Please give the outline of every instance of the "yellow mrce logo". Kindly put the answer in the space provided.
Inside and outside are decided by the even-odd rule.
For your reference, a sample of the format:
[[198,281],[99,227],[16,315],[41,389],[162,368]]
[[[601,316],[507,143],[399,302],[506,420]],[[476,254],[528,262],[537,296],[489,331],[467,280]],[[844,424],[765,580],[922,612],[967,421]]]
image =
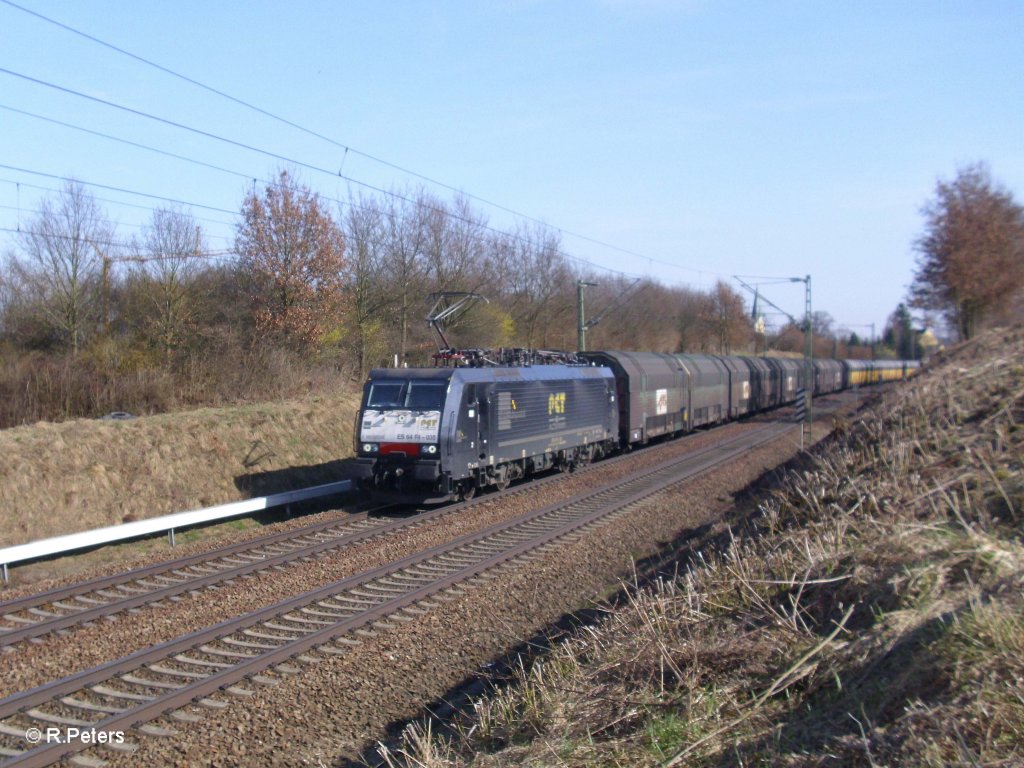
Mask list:
[[558,414],[564,414],[566,405],[566,394],[563,392],[549,394],[548,411],[549,415]]

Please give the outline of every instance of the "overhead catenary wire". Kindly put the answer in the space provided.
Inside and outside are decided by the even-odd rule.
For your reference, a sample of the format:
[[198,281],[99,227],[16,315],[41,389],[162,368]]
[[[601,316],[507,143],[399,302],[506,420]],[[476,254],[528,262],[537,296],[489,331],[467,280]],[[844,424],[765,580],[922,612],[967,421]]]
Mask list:
[[178,198],[174,198],[93,182],[87,182],[71,177],[23,168],[0,163],[0,169],[3,169],[66,182],[78,182],[84,185],[116,192],[133,195],[175,204],[189,206],[231,215],[238,215],[238,211],[234,211],[204,204],[185,201]]
[[[226,260],[228,256],[237,255],[237,250],[232,249],[202,249],[195,252],[148,255],[133,253],[110,257],[112,261],[132,262],[159,261],[180,258],[191,258],[215,260]],[[0,232],[17,233],[30,237],[34,236],[67,241],[78,241],[92,245],[113,248],[119,248],[125,246],[123,242],[96,239],[79,235],[62,234],[51,232],[39,232],[23,229],[19,231],[9,227],[0,227]]]
[[[23,187],[47,193],[60,194],[62,190],[56,187],[33,184],[0,177],[0,184],[9,184],[19,189],[17,206],[0,205],[0,208],[19,211],[19,222],[21,213],[40,214],[40,209],[27,209],[22,206],[20,200],[20,188]],[[106,203],[116,207],[136,209],[153,213],[157,209],[151,206],[128,202],[98,195],[90,195],[98,202]],[[191,218],[198,222],[228,226],[233,226],[232,222],[200,216],[190,213]],[[125,224],[119,221],[117,226],[128,226],[133,227],[142,225]],[[190,202],[181,204],[190,207],[196,205]],[[211,234],[212,237],[223,238],[227,236]],[[92,186],[78,179],[74,179],[86,186]],[[126,190],[124,194],[136,194]],[[73,179],[65,179],[69,182]]]
[[249,180],[251,178],[250,174],[244,173],[169,151],[84,127],[60,120],[6,105],[0,103],[0,109],[19,114],[56,125],[148,151],[193,164]]
[[[323,167],[251,145],[197,128],[166,118],[139,110],[53,83],[0,67],[0,72],[17,78],[141,117],[218,141],[280,161],[284,163],[340,179],[380,194],[438,213],[454,220],[476,225],[497,234],[507,234],[502,231],[488,225],[483,225],[447,210],[428,205],[402,194],[333,171]],[[560,251],[561,255],[571,260],[585,264],[591,267],[612,273],[632,277],[627,273],[594,264],[588,260]],[[19,169],[0,164],[0,166],[15,170]],[[565,234],[564,230],[554,227],[561,234]]]
[[[552,226],[548,222],[479,196],[353,147],[200,81],[64,23],[17,4],[11,0],[0,0],[4,4],[152,68],[201,89],[344,150],[344,154],[337,175],[341,178],[345,159],[350,152],[371,161],[458,194],[521,219],[545,226]],[[571,237],[621,253],[672,268],[692,272],[702,276],[705,272],[726,280],[726,275],[710,270],[694,268],[656,258],[579,233],[554,226],[561,235]],[[360,182],[348,179],[354,183]]]
[[[240,212],[165,196],[59,175],[0,163],[0,168],[17,172],[68,182],[77,182],[87,186],[161,201],[179,205],[195,207],[236,216]],[[450,214],[447,210],[426,205],[426,209],[435,211],[451,218],[503,237],[510,237],[521,243],[530,244],[528,239],[520,235],[504,231],[465,217]],[[631,279],[637,277],[618,270],[598,266],[583,258],[572,255],[562,250],[556,250],[559,255],[569,260],[619,276]],[[374,191],[418,207],[425,207],[417,201],[406,196],[371,187]],[[362,208],[351,201],[344,201],[320,195],[324,199],[343,205]],[[267,182],[269,186],[276,182]]]
[[[343,175],[322,167],[241,142],[119,104],[4,68],[0,68],[0,72],[91,101],[165,124],[275,159],[288,164],[341,179],[383,195],[394,198],[418,207],[423,207],[457,221],[475,225],[497,234],[508,234],[501,230],[466,218],[447,210],[424,204],[410,197]],[[588,260],[560,251],[564,257],[591,267],[626,276],[624,272],[598,266]],[[24,170],[16,167],[0,164],[0,168],[6,168],[12,170]],[[109,189],[118,189],[114,186],[95,185]],[[56,175],[43,173],[39,175],[62,178]],[[178,203],[182,201],[163,198]],[[159,196],[145,195],[151,197]]]

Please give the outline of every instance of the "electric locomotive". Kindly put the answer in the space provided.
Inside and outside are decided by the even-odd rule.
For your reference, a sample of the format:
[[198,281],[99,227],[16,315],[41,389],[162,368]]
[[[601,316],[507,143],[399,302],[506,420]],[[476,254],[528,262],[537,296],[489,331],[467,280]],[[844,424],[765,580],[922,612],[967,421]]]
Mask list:
[[607,367],[556,364],[520,367],[458,367],[374,369],[366,382],[355,431],[356,479],[362,489],[394,494],[406,501],[431,503],[472,497],[478,489],[489,487],[504,488],[512,481],[551,468],[570,469],[603,456],[618,446],[619,416],[614,375]]

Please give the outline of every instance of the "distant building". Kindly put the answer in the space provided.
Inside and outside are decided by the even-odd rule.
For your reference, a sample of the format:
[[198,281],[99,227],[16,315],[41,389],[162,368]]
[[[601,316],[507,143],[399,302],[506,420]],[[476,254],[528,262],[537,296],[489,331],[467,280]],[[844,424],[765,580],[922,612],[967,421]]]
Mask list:
[[926,328],[919,334],[918,343],[920,347],[922,360],[927,361],[938,351],[943,347],[937,338],[930,329]]

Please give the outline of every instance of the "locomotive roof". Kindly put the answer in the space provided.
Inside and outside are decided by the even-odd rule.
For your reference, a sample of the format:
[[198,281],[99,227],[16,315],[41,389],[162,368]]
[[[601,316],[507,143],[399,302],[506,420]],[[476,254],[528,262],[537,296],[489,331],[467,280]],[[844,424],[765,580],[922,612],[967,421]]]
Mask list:
[[505,381],[528,381],[596,378],[612,378],[610,369],[600,366],[589,366],[552,364],[546,365],[515,367],[497,367],[399,368],[380,368],[371,370],[369,381],[384,379],[432,379],[451,380],[470,383]]

